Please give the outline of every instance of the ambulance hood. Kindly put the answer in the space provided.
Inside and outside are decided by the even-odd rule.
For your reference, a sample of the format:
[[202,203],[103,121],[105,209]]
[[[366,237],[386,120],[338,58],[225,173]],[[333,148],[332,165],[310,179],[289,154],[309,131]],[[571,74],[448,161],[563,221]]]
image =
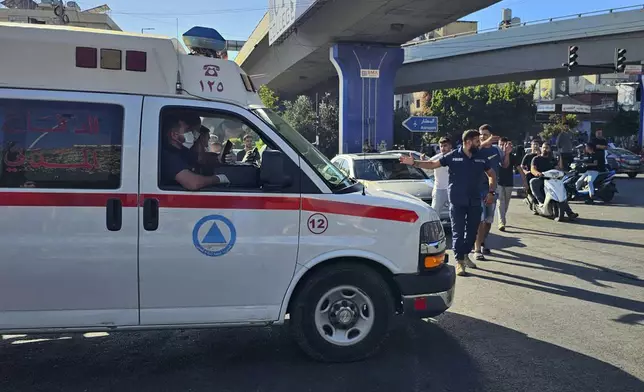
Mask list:
[[419,217],[419,222],[425,222],[429,221],[440,220],[438,215],[428,204],[416,197],[408,193],[397,191],[373,188],[367,187],[365,192],[366,196],[378,200],[370,200],[369,204],[386,207],[411,210],[415,211]]

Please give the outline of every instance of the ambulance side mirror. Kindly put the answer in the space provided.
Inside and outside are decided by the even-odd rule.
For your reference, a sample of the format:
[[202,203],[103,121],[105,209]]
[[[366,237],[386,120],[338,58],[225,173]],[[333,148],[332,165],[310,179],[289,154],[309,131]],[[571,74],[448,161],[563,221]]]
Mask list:
[[262,156],[260,171],[260,180],[263,189],[268,191],[273,190],[280,190],[292,184],[292,178],[286,173],[285,162],[288,159],[283,152],[279,151],[266,149],[263,153]]

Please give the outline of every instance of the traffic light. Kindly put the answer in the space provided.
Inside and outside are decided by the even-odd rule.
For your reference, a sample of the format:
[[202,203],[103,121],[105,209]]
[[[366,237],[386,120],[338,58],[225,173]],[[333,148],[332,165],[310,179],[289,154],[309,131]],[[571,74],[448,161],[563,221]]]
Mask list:
[[568,61],[567,65],[569,73],[572,69],[578,65],[577,59],[578,57],[577,52],[579,47],[575,46],[569,46],[568,55],[569,60]]
[[626,63],[626,56],[627,50],[622,48],[617,48],[615,54],[615,72],[624,72]]

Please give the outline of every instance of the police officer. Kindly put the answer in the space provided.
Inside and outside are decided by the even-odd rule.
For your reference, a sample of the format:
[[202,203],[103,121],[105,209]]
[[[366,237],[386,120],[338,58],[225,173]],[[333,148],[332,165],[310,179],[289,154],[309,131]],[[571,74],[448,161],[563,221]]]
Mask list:
[[484,172],[488,177],[488,186],[489,192],[485,197],[485,202],[488,206],[494,202],[496,194],[496,173],[491,167],[488,159],[479,153],[480,141],[480,133],[476,130],[467,130],[462,137],[462,146],[437,160],[423,161],[415,161],[411,155],[400,157],[400,162],[409,165],[424,169],[435,169],[446,165],[449,169],[449,176],[448,193],[450,205],[450,215],[452,227],[453,247],[457,263],[456,268],[457,275],[462,276],[466,274],[466,267],[476,268],[476,264],[470,260],[469,254],[474,245],[481,219],[482,211],[480,180]]

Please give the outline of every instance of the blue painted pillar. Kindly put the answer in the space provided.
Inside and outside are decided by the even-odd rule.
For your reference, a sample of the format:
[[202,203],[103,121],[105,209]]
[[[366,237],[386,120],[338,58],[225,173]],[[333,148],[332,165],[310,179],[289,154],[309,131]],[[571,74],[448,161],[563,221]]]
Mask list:
[[[383,139],[388,149],[392,149],[393,139],[393,107],[394,81],[398,68],[402,65],[404,56],[402,48],[377,45],[340,43],[333,45],[330,49],[330,59],[338,72],[339,82],[339,153],[352,153],[361,152],[365,140],[369,140],[370,144],[376,149]],[[372,71],[369,78],[361,74],[361,70],[378,70],[379,75]]]
[[644,82],[641,74],[640,76],[639,74],[638,79],[640,91],[640,108],[639,119],[638,142],[639,146],[642,146],[644,141]]

